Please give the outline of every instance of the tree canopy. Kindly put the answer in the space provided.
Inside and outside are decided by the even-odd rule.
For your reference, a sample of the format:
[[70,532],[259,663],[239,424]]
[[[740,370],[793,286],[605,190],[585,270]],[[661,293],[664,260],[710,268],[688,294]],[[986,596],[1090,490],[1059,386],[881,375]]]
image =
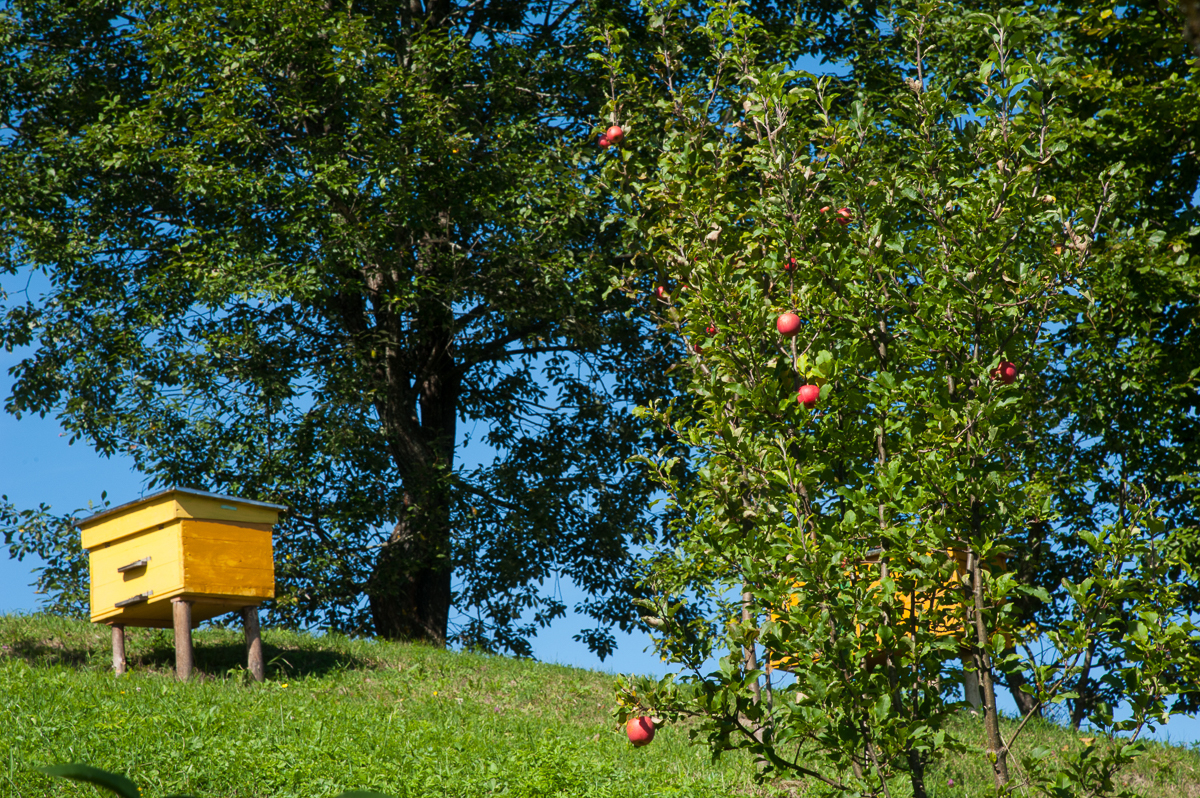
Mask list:
[[[65,428],[103,453],[128,452],[151,483],[200,487],[289,505],[277,538],[278,594],[271,621],[528,652],[528,637],[567,608],[545,585],[567,577],[588,595],[580,609],[598,623],[580,636],[601,655],[612,649],[611,625],[629,627],[630,544],[648,534],[648,482],[624,461],[642,445],[628,408],[668,391],[671,340],[648,332],[622,295],[607,293],[618,254],[604,208],[585,183],[598,158],[599,66],[586,58],[598,9],[567,2],[424,3],[13,2],[0,16],[5,141],[0,156],[2,270],[45,274],[41,296],[9,296],[0,330],[5,347],[34,347],[15,371],[9,413],[57,413]],[[494,460],[466,469],[455,455],[473,435],[497,453]],[[467,616],[458,629],[447,628],[452,605]]]

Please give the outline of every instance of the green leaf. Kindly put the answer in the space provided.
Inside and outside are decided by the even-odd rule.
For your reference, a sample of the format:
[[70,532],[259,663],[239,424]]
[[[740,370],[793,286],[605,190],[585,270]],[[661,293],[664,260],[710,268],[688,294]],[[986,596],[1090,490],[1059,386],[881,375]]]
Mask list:
[[124,798],[142,798],[135,784],[123,775],[102,770],[85,764],[72,763],[40,767],[38,770],[49,775],[65,778],[93,785],[107,790]]

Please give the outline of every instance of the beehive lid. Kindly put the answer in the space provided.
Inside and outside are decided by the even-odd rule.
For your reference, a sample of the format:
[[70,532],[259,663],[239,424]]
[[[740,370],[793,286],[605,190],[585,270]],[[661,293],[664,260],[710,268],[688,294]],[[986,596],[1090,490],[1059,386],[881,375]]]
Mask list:
[[133,534],[180,519],[194,519],[262,524],[274,524],[287,506],[179,487],[164,490],[146,497],[103,511],[76,523],[81,532],[82,546],[88,550]]

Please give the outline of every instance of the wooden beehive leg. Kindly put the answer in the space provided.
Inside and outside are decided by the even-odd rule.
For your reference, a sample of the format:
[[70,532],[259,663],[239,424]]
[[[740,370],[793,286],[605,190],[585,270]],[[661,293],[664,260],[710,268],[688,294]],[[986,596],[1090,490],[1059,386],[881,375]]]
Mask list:
[[191,630],[192,626],[191,600],[175,598],[172,602],[176,656],[176,675],[178,680],[185,681],[190,678],[193,667],[193,654]]
[[125,633],[124,625],[120,624],[112,624],[111,631],[113,668],[116,675],[122,675],[126,673]]
[[247,668],[256,681],[261,682],[265,680],[265,671],[257,605],[242,607],[241,611],[243,620],[247,655]]

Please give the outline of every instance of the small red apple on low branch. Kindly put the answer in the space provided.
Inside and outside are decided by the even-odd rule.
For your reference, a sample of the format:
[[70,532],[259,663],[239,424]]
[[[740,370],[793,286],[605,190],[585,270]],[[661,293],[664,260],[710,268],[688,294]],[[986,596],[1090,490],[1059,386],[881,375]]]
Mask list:
[[706,335],[712,336],[717,333],[717,329],[714,325],[710,325],[706,327]]
[[783,270],[788,273],[791,273],[796,271],[799,266],[795,257],[789,257],[784,261]]
[[992,379],[1001,381],[1004,384],[1011,384],[1016,381],[1018,373],[1017,367],[1014,363],[1005,360],[1000,362],[999,366],[990,372]]
[[655,290],[655,294],[657,298],[664,301],[668,299],[668,295],[667,291],[665,287],[660,285]]
[[627,736],[630,742],[636,747],[641,747],[647,745],[652,741],[655,733],[655,728],[651,718],[643,716],[629,719],[626,726]]
[[801,324],[800,319],[796,314],[789,312],[785,312],[778,317],[776,323],[777,329],[780,334],[789,338],[793,337],[798,333]]
[[611,143],[618,144],[620,143],[624,136],[624,131],[619,125],[613,125],[608,128],[604,135]]
[[801,403],[807,408],[811,409],[815,407],[818,401],[820,393],[819,385],[807,384],[799,388],[797,399]]
[[609,147],[611,143],[607,137],[602,135],[598,140],[598,146],[603,149]]

